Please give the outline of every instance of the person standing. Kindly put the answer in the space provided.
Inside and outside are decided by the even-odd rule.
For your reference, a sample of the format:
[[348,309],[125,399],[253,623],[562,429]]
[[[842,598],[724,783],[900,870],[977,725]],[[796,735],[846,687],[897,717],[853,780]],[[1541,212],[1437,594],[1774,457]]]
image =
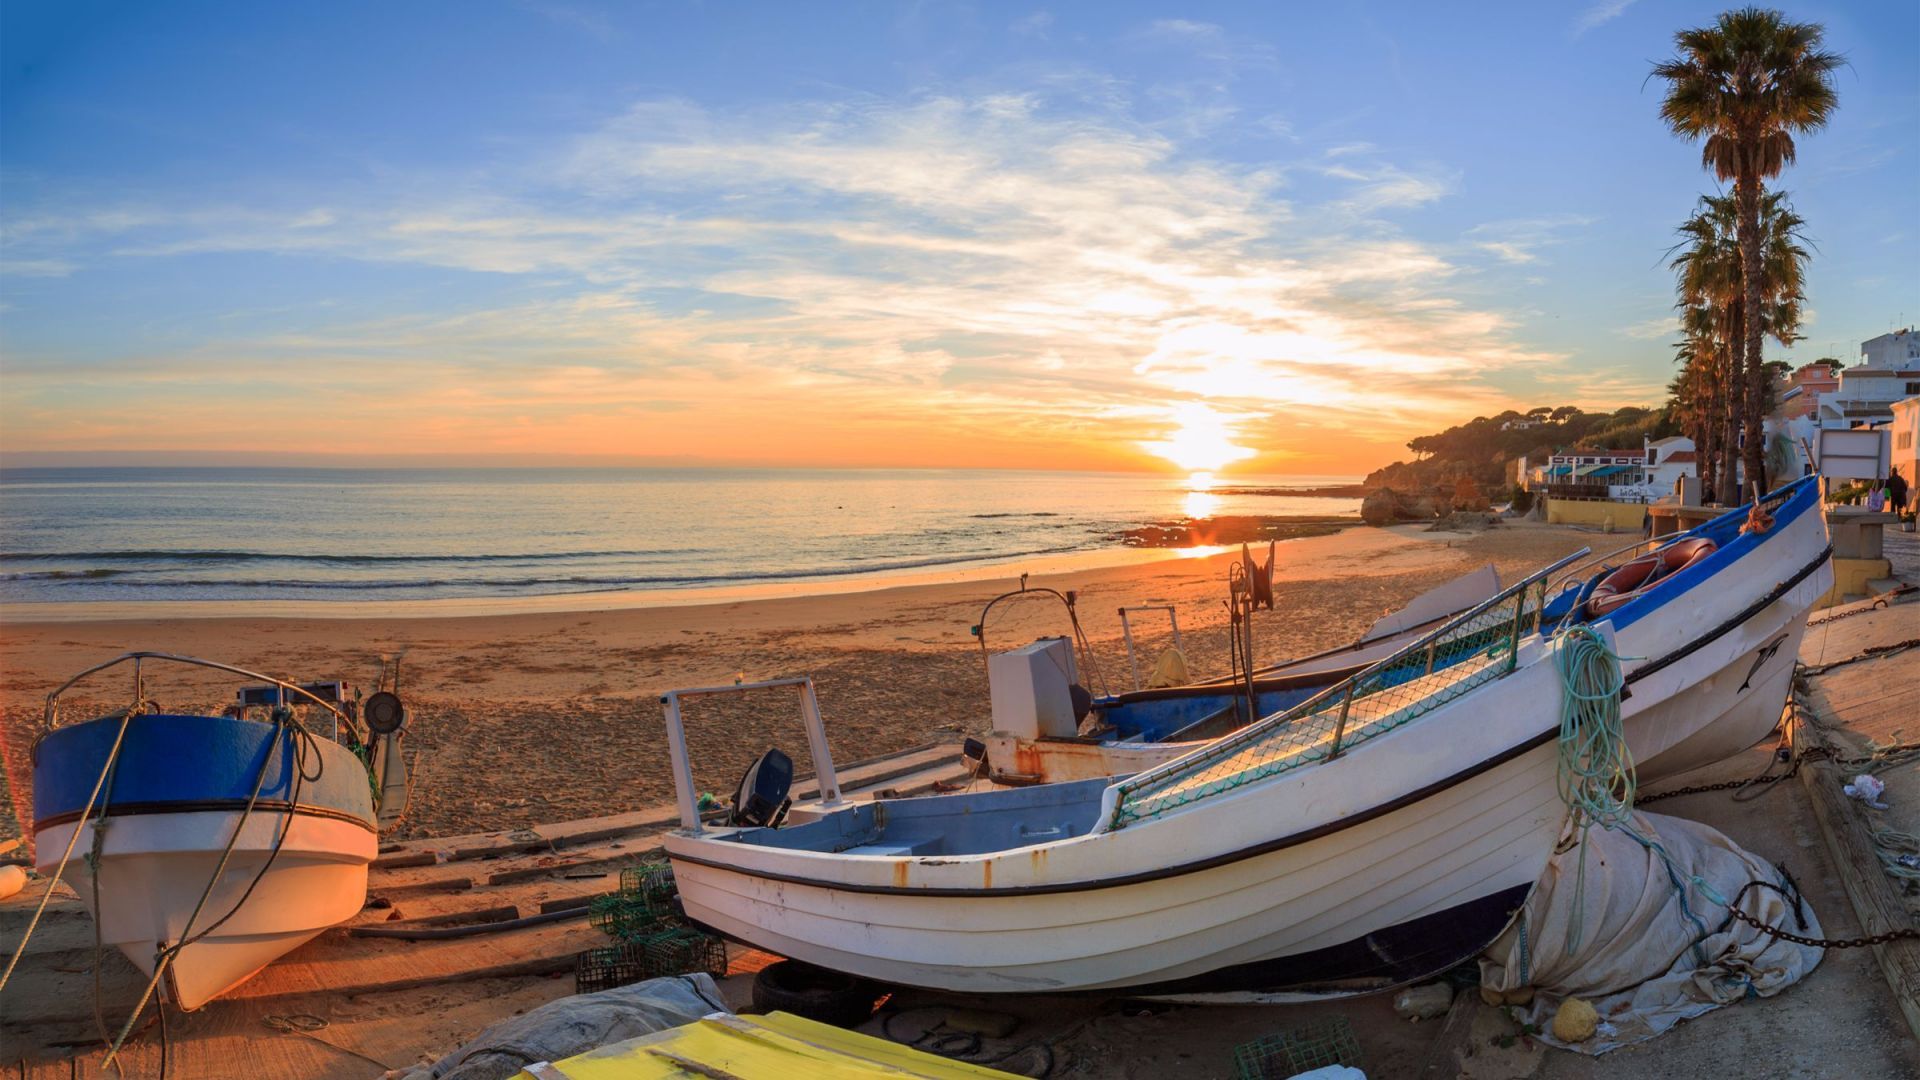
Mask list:
[[1882,481],[1876,480],[1871,482],[1866,502],[1866,510],[1871,513],[1879,513],[1884,510],[1886,503],[1886,491]]
[[1909,493],[1908,483],[1897,467],[1892,469],[1886,483],[1888,510],[1896,515],[1900,515],[1904,513]]

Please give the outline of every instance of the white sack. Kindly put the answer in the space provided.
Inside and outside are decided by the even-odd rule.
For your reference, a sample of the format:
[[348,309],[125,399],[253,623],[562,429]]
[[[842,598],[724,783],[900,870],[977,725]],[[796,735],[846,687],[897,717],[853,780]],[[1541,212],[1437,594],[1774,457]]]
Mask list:
[[[1728,902],[1740,895],[1739,909],[1768,925],[1810,937],[1822,936],[1817,919],[1781,872],[1710,827],[1675,817],[1638,813],[1632,818],[1633,831],[1664,848],[1673,861],[1672,872],[1661,856],[1627,833],[1594,826],[1583,842],[1555,855],[1514,924],[1483,954],[1480,963],[1483,986],[1501,991],[1535,987],[1535,1000],[1517,1012],[1546,1032],[1541,1040],[1592,1055],[1652,1038],[1681,1021],[1750,996],[1769,997],[1797,981],[1819,963],[1821,950],[1778,940],[1731,917],[1688,880],[1696,875]],[[1551,1021],[1561,999],[1582,997],[1596,1008],[1601,1021],[1597,1035],[1579,1044],[1563,1044],[1550,1036]],[[1584,891],[1577,887],[1584,849]]]

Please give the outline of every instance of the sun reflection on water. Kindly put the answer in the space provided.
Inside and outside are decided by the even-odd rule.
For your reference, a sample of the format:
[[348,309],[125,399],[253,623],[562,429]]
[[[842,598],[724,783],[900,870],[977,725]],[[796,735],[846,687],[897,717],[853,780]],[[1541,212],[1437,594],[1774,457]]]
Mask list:
[[1184,508],[1185,515],[1190,519],[1202,519],[1211,517],[1219,510],[1222,500],[1211,491],[1215,482],[1213,475],[1209,472],[1195,472],[1189,476]]

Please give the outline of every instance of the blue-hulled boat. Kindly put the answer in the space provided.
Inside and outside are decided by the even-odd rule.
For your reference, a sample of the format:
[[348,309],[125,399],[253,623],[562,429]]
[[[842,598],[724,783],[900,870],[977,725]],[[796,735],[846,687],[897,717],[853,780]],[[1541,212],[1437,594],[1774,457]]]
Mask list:
[[[38,871],[65,879],[92,911],[103,943],[117,946],[177,1008],[193,1010],[362,907],[381,820],[396,818],[406,791],[398,742],[404,711],[392,693],[376,693],[363,703],[348,699],[344,683],[295,685],[222,664],[159,653],[131,653],[82,673],[48,697],[46,728],[33,749],[33,826]],[[146,665],[156,659],[212,668],[255,681],[222,716],[164,712],[147,696]],[[60,696],[86,676],[125,663],[135,670],[133,701],[124,709],[84,722],[60,724]]]
[[[1544,609],[1547,626],[1605,622],[1621,635],[1631,680],[1675,683],[1685,690],[1659,696],[1629,691],[1627,734],[1643,781],[1655,780],[1723,759],[1749,747],[1774,727],[1808,611],[1831,584],[1830,550],[1815,477],[1793,481],[1755,503],[1734,509],[1686,533],[1643,541],[1557,573]],[[969,749],[985,757],[984,771],[1002,784],[1050,783],[1135,773],[1173,760],[1248,724],[1253,716],[1273,716],[1311,699],[1356,671],[1338,665],[1339,651],[1310,658],[1314,667],[1270,670],[1253,680],[1258,710],[1245,709],[1247,683],[1228,681],[1128,693],[1093,701],[1097,729],[1081,734],[1002,724]],[[1760,605],[1737,621],[1737,631],[1709,619],[1734,598]],[[1391,639],[1394,649],[1428,632],[1416,627]],[[1689,597],[1685,612],[1668,607],[1679,597]]]
[[1255,670],[1251,677],[1228,677],[1092,697],[1088,719],[1079,733],[1046,735],[999,728],[969,747],[972,767],[1001,783],[1015,785],[1102,777],[1144,769],[1167,759],[1166,745],[1199,743],[1228,734],[1260,718],[1291,708],[1349,677],[1502,591],[1498,575],[1490,563],[1421,594],[1402,608],[1377,620],[1362,636],[1350,643]]

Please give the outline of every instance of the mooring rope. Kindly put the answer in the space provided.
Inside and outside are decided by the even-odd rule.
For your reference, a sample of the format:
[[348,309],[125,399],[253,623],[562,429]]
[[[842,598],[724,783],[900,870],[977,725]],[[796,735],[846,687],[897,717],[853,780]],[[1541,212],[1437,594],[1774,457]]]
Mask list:
[[1557,633],[1556,665],[1563,689],[1558,744],[1558,785],[1561,798],[1573,813],[1580,836],[1572,914],[1569,925],[1569,949],[1577,948],[1583,933],[1586,837],[1594,823],[1609,828],[1624,828],[1631,816],[1637,783],[1620,712],[1620,695],[1625,682],[1619,657],[1611,650],[1604,637],[1590,626],[1579,623]]

